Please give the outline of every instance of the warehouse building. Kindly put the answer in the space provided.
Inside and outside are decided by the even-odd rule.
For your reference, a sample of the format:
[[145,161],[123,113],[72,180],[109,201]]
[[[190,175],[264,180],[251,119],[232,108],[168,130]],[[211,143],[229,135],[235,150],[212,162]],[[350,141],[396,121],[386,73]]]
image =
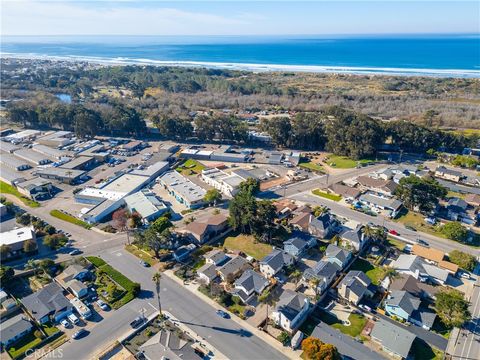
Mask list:
[[26,161],[32,162],[36,165],[45,165],[55,161],[55,159],[30,149],[21,149],[14,152],[14,155]]
[[176,171],[169,171],[159,177],[159,182],[178,202],[184,205],[188,208],[197,208],[203,205],[204,201],[203,199],[206,193],[205,189],[197,185]]
[[32,146],[32,150],[44,155],[48,156],[57,160],[61,160],[63,158],[70,156],[70,153],[65,151],[60,150],[44,145],[40,144],[36,144]]
[[41,134],[41,131],[28,129],[30,130],[26,130],[6,136],[5,139],[10,142],[16,144],[23,143],[21,142],[31,141]]
[[61,168],[66,169],[87,170],[93,167],[97,160],[93,157],[85,156],[80,156],[76,158],[62,165],[61,164]]
[[1,233],[0,240],[0,246],[8,246],[10,250],[10,256],[15,256],[23,253],[23,249],[25,241],[34,241],[36,244],[36,238],[35,231],[33,226],[24,227]]
[[86,172],[82,170],[68,169],[61,168],[57,167],[49,167],[44,169],[40,169],[35,172],[37,176],[47,179],[55,180],[59,181],[63,183],[72,184],[79,182],[80,178],[86,174]]
[[144,224],[148,224],[149,222],[153,221],[159,217],[163,214],[168,211],[168,207],[154,194],[148,191],[140,191],[125,197],[124,200],[127,208],[131,213],[136,212],[142,217]]
[[35,141],[40,144],[45,145],[56,148],[62,147],[74,143],[74,140],[72,140],[74,134],[69,131],[55,131],[46,134]]
[[22,149],[21,148],[21,146],[13,144],[9,142],[4,141],[0,141],[0,150],[7,153],[12,153],[16,150]]
[[7,167],[15,171],[23,171],[32,168],[32,164],[31,163],[13,155],[8,153],[3,153],[3,151],[0,155],[0,163],[6,167]]
[[2,165],[0,169],[0,180],[10,185],[15,185],[15,184],[26,180],[24,176],[20,173]]

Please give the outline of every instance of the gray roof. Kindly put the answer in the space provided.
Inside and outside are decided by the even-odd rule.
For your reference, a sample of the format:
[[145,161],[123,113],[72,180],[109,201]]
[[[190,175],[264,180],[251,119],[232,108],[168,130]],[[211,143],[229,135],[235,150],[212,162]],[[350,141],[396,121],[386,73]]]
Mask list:
[[318,217],[313,217],[311,218],[309,226],[311,226],[323,231],[329,228],[335,221],[333,217],[332,217],[330,213],[324,213],[324,214]]
[[389,296],[385,300],[385,305],[396,306],[400,307],[403,310],[410,316],[412,315],[414,311],[419,309],[421,301],[409,293],[405,291],[400,291],[396,290],[391,292]]
[[41,187],[49,185],[52,183],[48,180],[37,177],[35,177],[31,179],[23,182],[18,183],[17,186],[18,187],[26,190],[29,191],[37,187]]
[[0,162],[1,162],[6,166],[11,167],[9,168],[16,169],[22,167],[32,167],[32,163],[24,160],[9,153],[2,152],[0,158]]
[[264,277],[258,273],[254,271],[249,269],[244,272],[240,278],[235,281],[235,287],[240,286],[244,287],[247,291],[252,290],[259,294],[268,284],[270,282]]
[[244,258],[240,256],[236,256],[229,261],[217,270],[222,274],[222,275],[227,276],[230,274],[238,272],[240,270],[248,264],[248,263]]
[[54,176],[70,179],[74,179],[86,173],[86,172],[82,170],[72,169],[68,169],[57,167],[47,167],[49,168],[40,169],[36,170],[37,175]]
[[175,360],[200,358],[197,354],[196,356],[194,349],[191,345],[191,340],[187,341],[179,337],[174,331],[160,330],[160,331],[147,340],[144,344],[139,347],[145,357],[150,360],[166,359]]
[[329,262],[322,260],[316,263],[314,267],[306,269],[303,275],[305,279],[309,280],[313,278],[322,279],[326,279],[331,277],[338,272],[341,268],[337,264]]
[[197,270],[197,273],[200,274],[200,273],[206,276],[211,280],[212,280],[217,277],[216,266],[212,264],[207,263],[205,264]]
[[36,320],[40,320],[44,317],[52,313],[60,312],[67,308],[72,307],[69,301],[63,294],[63,289],[56,283],[50,283],[43,288],[32,294],[20,300],[22,303],[29,312]]
[[82,155],[82,156],[77,157],[66,163],[62,165],[61,164],[61,168],[66,169],[72,169],[83,166],[93,160],[91,156],[86,156]]
[[372,331],[371,336],[376,339],[381,343],[384,348],[397,354],[405,358],[407,357],[416,336],[404,328],[394,324],[382,319],[376,322]]
[[447,168],[444,166],[440,166],[436,168],[436,171],[440,172],[454,176],[457,176],[462,177],[463,175],[463,173],[462,172]]
[[160,176],[160,180],[182,197],[191,203],[194,202],[202,201],[206,193],[206,190],[198,185],[195,184],[191,181],[176,171],[169,171]]
[[338,350],[340,354],[348,358],[362,360],[366,359],[371,360],[385,360],[386,358],[362,344],[356,341],[348,335],[344,334],[324,323],[320,322],[315,328],[311,336],[320,339],[322,342],[334,345]]
[[278,249],[274,249],[271,253],[265,256],[260,262],[260,264],[267,265],[271,267],[274,271],[278,271],[284,267],[286,263],[290,262],[293,258],[290,254]]
[[326,249],[325,256],[328,258],[335,258],[342,262],[344,265],[347,259],[351,254],[349,251],[339,247],[333,244],[329,244],[327,248]]
[[25,314],[20,314],[6,320],[1,323],[0,342],[4,343],[8,341],[18,335],[32,328],[32,325]]
[[204,255],[204,258],[207,259],[211,260],[215,263],[218,263],[222,261],[226,258],[226,253],[221,250],[217,249],[213,249]]
[[53,158],[49,156],[30,149],[20,149],[16,151],[13,154],[21,158],[34,163],[37,164],[44,164],[55,161],[55,158]]
[[305,239],[298,237],[293,237],[284,242],[284,247],[285,249],[285,245],[290,245],[294,247],[299,250],[301,250],[305,249],[308,245],[307,239],[306,241]]
[[305,295],[296,292],[288,289],[281,294],[280,298],[275,307],[275,311],[280,312],[290,321],[294,319],[303,308],[307,299]]
[[362,230],[362,226],[358,225],[355,229],[345,231],[342,235],[341,233],[341,238],[350,242],[356,244],[360,245],[362,241],[362,234],[363,234]]
[[436,313],[429,309],[423,308],[419,308],[418,310],[414,311],[411,317],[417,321],[421,323],[421,324],[430,328],[432,327],[436,317]]
[[88,287],[81,282],[75,279],[72,280],[68,281],[69,282],[65,285],[69,288],[74,292],[77,294],[81,291],[88,288]]
[[374,204],[374,205],[395,210],[398,210],[403,204],[402,202],[398,200],[393,198],[389,199],[377,196],[370,194],[367,193],[360,196],[359,200],[363,202]]
[[396,260],[392,262],[391,266],[396,269],[409,271],[413,273],[417,273],[418,275],[429,276],[438,279],[442,281],[446,281],[448,277],[449,273],[447,270],[436,267],[438,266],[428,264],[422,259],[418,256],[414,255],[401,254]]
[[461,198],[453,197],[449,199],[448,203],[448,207],[452,206],[461,208],[465,210],[468,206],[467,202]]
[[371,283],[370,279],[366,275],[366,274],[361,271],[352,270],[343,278],[339,286],[345,285],[351,291],[354,293],[360,298],[364,295]]
[[141,215],[142,218],[148,218],[162,211],[166,211],[168,208],[155,194],[147,191],[139,191],[124,198],[124,200],[127,206],[132,212],[134,211]]
[[[81,273],[88,270],[83,266],[79,264],[72,264],[63,270],[62,274],[65,281],[67,281],[75,277],[80,273]],[[68,276],[68,280],[67,278]]]
[[[0,167],[0,177],[8,182],[12,183],[21,181],[25,181],[25,178],[22,173],[16,171],[9,167],[5,166],[2,164]],[[1,153],[0,157],[4,155],[2,154]]]

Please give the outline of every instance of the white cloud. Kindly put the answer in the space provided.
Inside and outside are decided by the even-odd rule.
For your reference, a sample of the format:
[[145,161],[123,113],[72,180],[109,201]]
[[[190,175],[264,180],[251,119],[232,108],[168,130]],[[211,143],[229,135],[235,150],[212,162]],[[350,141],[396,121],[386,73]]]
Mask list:
[[104,1],[96,4],[60,1],[42,2],[30,0],[20,0],[18,1],[2,1],[1,17],[2,21],[1,29],[3,35],[95,35],[99,34],[132,35],[183,35],[230,34],[235,33],[237,28],[248,28],[253,21],[258,21],[259,18],[252,15],[243,13],[227,17],[203,12],[191,12],[168,7],[161,7],[161,3],[157,3],[158,7],[152,6],[140,7],[130,6],[129,1],[123,1],[120,7],[117,2]]

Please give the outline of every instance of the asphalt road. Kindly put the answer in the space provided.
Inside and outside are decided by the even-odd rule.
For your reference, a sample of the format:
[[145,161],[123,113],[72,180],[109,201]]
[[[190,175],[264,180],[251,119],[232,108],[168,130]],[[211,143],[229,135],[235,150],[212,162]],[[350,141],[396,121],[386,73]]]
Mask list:
[[[284,355],[273,348],[258,337],[239,326],[236,322],[217,316],[214,308],[164,275],[161,284],[161,297],[162,309],[166,310],[216,348],[230,359],[287,359]],[[84,354],[85,358],[99,350],[98,345],[106,346],[108,342],[128,331],[130,322],[138,315],[141,308],[145,308],[149,314],[157,307],[157,301],[155,293],[155,286],[151,280],[154,270],[142,267],[137,258],[122,249],[102,251],[101,257],[132,280],[142,284],[142,291],[139,298],[116,311],[112,317],[106,318],[95,327],[88,336],[80,340],[70,342],[62,346],[66,358],[78,359],[78,354]]]
[[455,183],[440,179],[436,180],[442,185],[449,189],[449,190],[466,194],[470,193],[475,194],[480,194],[480,188],[467,186],[465,185]]
[[371,222],[397,231],[401,237],[405,238],[414,243],[418,237],[425,240],[430,244],[430,246],[441,250],[447,253],[455,249],[459,250],[479,256],[480,255],[480,251],[466,245],[417,231],[412,231],[405,228],[403,224],[390,221],[381,216],[372,216],[356,211],[336,202],[316,196],[307,191],[290,196],[290,198],[313,205],[319,205],[329,207],[333,213],[339,216],[359,222],[366,223]]
[[480,279],[476,282],[470,301],[471,301],[470,310],[472,314],[472,320],[465,325],[464,329],[461,330],[456,340],[454,350],[452,355],[452,359],[456,359],[475,360],[480,358]]

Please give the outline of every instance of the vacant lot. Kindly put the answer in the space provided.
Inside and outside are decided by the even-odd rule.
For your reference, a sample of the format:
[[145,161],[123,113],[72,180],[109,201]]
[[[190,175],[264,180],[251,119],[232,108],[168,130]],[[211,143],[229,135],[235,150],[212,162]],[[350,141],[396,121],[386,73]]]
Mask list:
[[302,161],[299,165],[299,167],[311,170],[317,172],[325,173],[325,169],[319,164],[314,162],[308,161]]
[[65,213],[59,210],[54,210],[50,211],[50,213],[51,217],[52,216],[71,223],[74,224],[84,227],[86,229],[90,229],[91,225],[75,217]]
[[201,173],[201,171],[205,169],[205,166],[203,165],[199,162],[193,159],[188,159],[182,164],[176,168],[177,171],[187,176]]
[[231,251],[236,250],[241,251],[250,256],[258,260],[260,260],[267,255],[272,251],[272,246],[270,245],[257,242],[253,236],[243,235],[239,235],[237,236],[227,237],[224,242],[223,246]]
[[325,159],[325,163],[334,168],[345,169],[354,168],[358,165],[364,165],[375,161],[376,160],[368,159],[362,159],[357,161],[344,156],[330,155]]
[[404,224],[404,225],[412,227],[419,231],[427,233],[438,237],[447,238],[444,234],[438,231],[436,227],[428,224],[424,221],[424,217],[420,214],[410,211],[409,210],[406,214],[399,217],[394,221],[399,222]]

